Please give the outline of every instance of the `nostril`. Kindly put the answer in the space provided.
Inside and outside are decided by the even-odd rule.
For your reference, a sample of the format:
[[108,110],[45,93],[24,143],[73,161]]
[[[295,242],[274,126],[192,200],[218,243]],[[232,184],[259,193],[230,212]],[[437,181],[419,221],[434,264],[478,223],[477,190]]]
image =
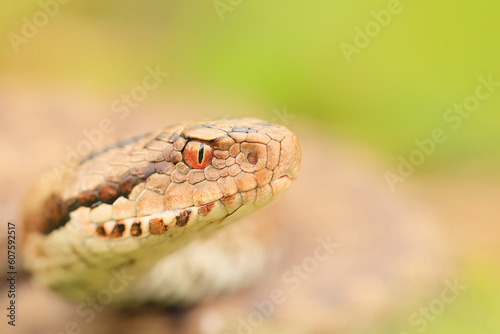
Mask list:
[[256,165],[258,161],[258,157],[256,152],[252,151],[247,154],[247,160],[250,164],[255,165]]
[[242,170],[248,173],[251,173],[259,171],[265,168],[267,163],[267,146],[259,143],[249,143],[245,142],[241,144],[241,151],[236,157],[236,162],[241,166]]

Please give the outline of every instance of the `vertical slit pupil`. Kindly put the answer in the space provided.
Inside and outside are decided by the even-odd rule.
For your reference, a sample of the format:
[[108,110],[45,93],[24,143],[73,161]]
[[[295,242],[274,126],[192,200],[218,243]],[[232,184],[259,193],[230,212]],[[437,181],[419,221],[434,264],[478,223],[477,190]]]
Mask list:
[[201,165],[203,161],[204,155],[204,144],[202,143],[200,143],[200,146],[198,152],[198,163]]

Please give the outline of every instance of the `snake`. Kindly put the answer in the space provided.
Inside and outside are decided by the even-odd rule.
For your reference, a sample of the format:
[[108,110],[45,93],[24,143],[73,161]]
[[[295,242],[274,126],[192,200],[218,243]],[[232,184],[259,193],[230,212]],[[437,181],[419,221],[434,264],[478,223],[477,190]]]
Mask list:
[[49,288],[77,302],[96,297],[109,303],[130,305],[151,302],[166,305],[181,305],[191,303],[248,285],[262,274],[268,255],[265,248],[257,248],[258,241],[247,235],[241,221],[250,213],[270,203],[287,189],[299,173],[301,154],[298,138],[287,127],[254,118],[222,118],[213,120],[178,124],[94,149],[91,153],[41,177],[26,196],[24,215],[25,237],[24,266],[38,284]]

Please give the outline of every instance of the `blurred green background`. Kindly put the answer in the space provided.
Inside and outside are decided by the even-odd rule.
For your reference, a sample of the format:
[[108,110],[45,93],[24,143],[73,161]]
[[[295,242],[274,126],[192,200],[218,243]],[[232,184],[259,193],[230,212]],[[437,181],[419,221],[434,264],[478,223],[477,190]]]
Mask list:
[[[316,122],[319,130],[351,138],[385,153],[389,164],[396,167],[399,155],[407,156],[416,147],[414,141],[430,137],[432,130],[438,127],[446,129],[449,139],[418,169],[418,173],[441,173],[454,166],[477,160],[495,171],[499,162],[500,87],[455,131],[442,119],[445,111],[474,93],[480,75],[500,80],[499,13],[500,5],[492,1],[457,1],[403,0],[399,2],[400,13],[392,15],[390,23],[371,38],[369,45],[363,48],[348,62],[341,49],[341,43],[355,44],[356,28],[365,29],[365,25],[374,19],[372,11],[386,10],[390,1],[322,1],[309,3],[302,1],[219,1],[231,9],[221,14],[211,0],[193,2],[159,1],[90,1],[72,1],[60,6],[56,15],[25,43],[13,48],[12,33],[22,36],[23,16],[30,20],[42,8],[37,1],[3,2],[0,14],[0,75],[38,83],[55,82],[86,90],[112,93],[127,90],[143,77],[146,66],[160,65],[161,69],[170,73],[168,80],[150,94],[167,97],[181,90],[202,92],[215,100],[234,99],[257,101]],[[499,274],[488,261],[465,265],[464,273],[470,280],[470,291],[427,328],[426,333],[500,333],[498,311],[500,307],[500,293],[497,287]],[[395,333],[408,327],[406,316],[394,321],[385,332]]]
[[[127,88],[141,77],[146,66],[156,63],[171,74],[167,84],[161,86],[155,94],[166,94],[174,87],[184,86],[204,91],[220,100],[230,95],[248,99],[259,99],[278,108],[285,106],[291,113],[304,115],[327,125],[327,129],[355,136],[395,154],[406,154],[414,149],[414,139],[428,137],[433,128],[443,126],[444,111],[474,92],[478,76],[492,75],[500,80],[498,36],[500,30],[499,7],[490,1],[399,1],[400,13],[392,16],[390,24],[382,28],[379,34],[348,63],[340,48],[342,42],[353,44],[356,26],[362,29],[373,19],[370,11],[386,9],[389,1],[326,1],[313,3],[282,1],[242,1],[223,14],[224,20],[220,19],[213,1],[188,3],[145,1],[138,3],[132,2],[72,1],[59,7],[59,12],[15,53],[8,38],[3,39],[0,61],[3,73],[22,73],[34,80],[56,80],[103,90]],[[499,156],[496,143],[500,138],[498,129],[500,94],[493,94],[451,137],[422,168],[425,169],[481,156]],[[29,19],[42,7],[35,1],[18,1],[2,4],[0,34],[5,37],[12,32],[21,35],[23,15]]]

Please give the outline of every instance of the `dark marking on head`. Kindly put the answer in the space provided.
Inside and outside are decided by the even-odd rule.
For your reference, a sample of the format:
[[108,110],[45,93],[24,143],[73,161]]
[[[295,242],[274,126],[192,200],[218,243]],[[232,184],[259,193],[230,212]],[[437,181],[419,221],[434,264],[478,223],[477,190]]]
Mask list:
[[44,205],[44,209],[43,218],[45,222],[43,226],[40,230],[42,233],[47,234],[58,228],[64,226],[70,219],[70,213],[76,210],[80,207],[88,207],[93,209],[104,203],[111,204],[119,197],[123,194],[123,196],[128,196],[135,185],[146,181],[143,179],[130,175],[119,185],[108,181],[96,189],[81,192],[77,198],[71,198],[64,201],[61,198],[54,194],[47,199]]
[[82,206],[76,198],[71,198],[65,201],[63,201],[57,194],[51,194],[46,200],[43,206],[43,210],[37,219],[44,222],[43,224],[36,225],[35,223],[30,227],[35,227],[36,230],[44,234],[47,234],[58,228],[65,225],[70,219],[70,212],[75,210],[79,207]]
[[122,196],[127,197],[129,196],[133,188],[138,184],[144,182],[144,180],[140,178],[135,176],[129,175],[119,186],[119,190]]
[[48,199],[45,204],[43,214],[46,221],[46,225],[44,227],[43,233],[47,234],[61,226],[65,224],[69,219],[69,214],[67,210],[68,203],[63,201],[57,195],[53,194]]
[[180,227],[186,226],[189,221],[190,215],[191,217],[192,210],[189,209],[182,212],[177,216],[176,217],[176,225]]
[[106,232],[103,226],[102,225],[98,225],[95,230],[97,235],[100,237],[106,237]]
[[120,193],[117,185],[113,183],[107,182],[100,186],[97,193],[98,193],[99,199],[104,203],[108,204],[112,204],[120,195]]
[[150,233],[154,235],[158,235],[164,233],[168,231],[168,225],[165,225],[163,219],[164,218],[154,218],[149,221],[149,229]]
[[215,202],[214,202],[207,204],[200,207],[198,212],[200,216],[205,216],[209,213],[211,212],[215,205]]
[[87,207],[91,207],[94,202],[98,201],[98,197],[95,191],[89,191],[91,190],[87,191],[84,191],[79,194],[78,198],[78,202],[79,202],[81,206]]
[[[133,188],[138,184],[146,181],[136,176],[126,174],[126,177],[120,185],[110,182],[105,182],[96,189],[81,192],[77,198],[71,198],[64,201],[61,198],[54,194],[48,198],[44,205],[45,211],[43,214],[43,218],[46,222],[40,230],[42,233],[47,234],[58,228],[64,226],[70,219],[70,213],[82,206],[93,209],[104,203],[108,204],[112,204],[115,200],[121,196],[128,197]],[[154,165],[152,169],[154,173]]]
[[[155,166],[153,162],[151,165],[136,170],[137,176],[130,175],[130,170],[119,176],[112,177],[113,181],[109,180],[95,189],[83,191],[75,198],[63,199],[57,194],[53,194],[46,199],[43,208],[44,210],[40,219],[43,223],[37,224],[37,230],[45,234],[47,234],[65,225],[70,219],[70,212],[77,210],[80,206],[94,208],[104,203],[111,204],[120,196],[128,197],[133,188],[138,184],[144,182],[147,177],[155,172]],[[142,139],[153,134],[150,132],[145,134],[129,138],[94,152],[79,161],[80,165],[93,158],[110,150],[133,144]]]
[[130,232],[131,235],[135,237],[142,235],[142,231],[141,222],[134,222],[131,227]]
[[81,206],[80,204],[76,198],[71,198],[65,202],[67,207],[66,210],[69,212],[73,211],[80,207]]
[[118,238],[122,236],[125,230],[125,225],[122,223],[117,223],[113,229],[109,236],[112,238]]

